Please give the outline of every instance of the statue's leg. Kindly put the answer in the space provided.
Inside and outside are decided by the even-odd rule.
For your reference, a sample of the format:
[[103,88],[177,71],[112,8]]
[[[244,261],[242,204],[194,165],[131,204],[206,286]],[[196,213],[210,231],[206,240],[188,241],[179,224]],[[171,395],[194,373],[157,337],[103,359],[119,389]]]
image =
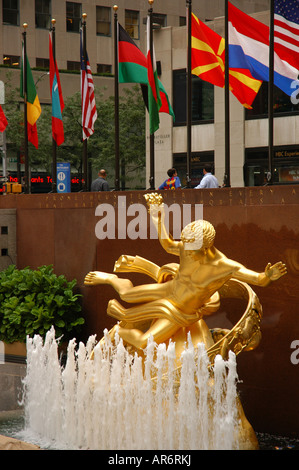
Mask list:
[[141,330],[137,329],[132,329],[120,327],[118,332],[120,337],[125,341],[133,346],[138,349],[144,349],[146,346],[149,338],[152,336],[155,342],[159,344],[164,342],[168,340],[171,336],[175,334],[180,327],[179,325],[174,323],[167,319],[157,319],[152,325],[146,332],[142,332]]
[[131,303],[141,303],[154,301],[168,296],[170,292],[171,288],[171,280],[169,283],[159,284],[154,283],[152,284],[144,284],[139,286],[135,286],[128,289],[117,290],[121,299],[126,302]]
[[160,284],[152,283],[154,284],[147,284],[134,287],[131,281],[128,279],[119,278],[117,275],[98,271],[87,273],[84,284],[88,286],[103,284],[107,284],[112,286],[120,296],[121,299],[129,303],[146,302],[152,301],[160,298],[166,296],[169,291],[170,283]]
[[132,282],[128,279],[123,279],[114,274],[107,273],[99,271],[95,271],[93,272],[89,272],[85,277],[84,284],[88,286],[98,285],[102,284],[111,285],[119,293],[124,292],[133,287]]
[[147,303],[140,306],[125,308],[114,299],[109,302],[107,312],[111,316],[119,320],[129,322],[141,322],[152,318],[156,319],[148,330],[144,332],[136,328],[126,328],[119,325],[119,336],[137,348],[143,348],[145,347],[150,336],[152,335],[155,342],[160,343],[165,341],[178,330],[181,326],[180,324],[171,320],[175,315],[176,317],[179,313],[176,308],[163,299]]

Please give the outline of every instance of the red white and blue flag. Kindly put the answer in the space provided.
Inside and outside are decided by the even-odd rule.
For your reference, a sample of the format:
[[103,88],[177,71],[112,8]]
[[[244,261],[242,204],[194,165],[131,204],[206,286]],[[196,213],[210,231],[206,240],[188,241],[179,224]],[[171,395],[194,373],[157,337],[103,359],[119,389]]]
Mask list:
[[[269,81],[269,33],[270,31],[268,26],[260,22],[238,9],[229,2],[228,8],[229,10],[228,16],[229,34],[229,66],[233,68],[241,65],[247,67],[251,72],[253,77],[259,80]],[[293,95],[294,89],[294,81],[296,81],[298,76],[298,68],[288,62],[286,54],[280,49],[275,46],[274,53],[274,84],[289,96]],[[297,8],[297,0],[294,2]],[[291,2],[286,0],[285,4]]]
[[94,132],[94,124],[97,118],[97,113],[94,92],[94,87],[92,75],[88,57],[87,52],[86,53],[86,63],[85,63],[83,51],[82,38],[82,29],[80,35],[80,46],[81,68],[81,94],[82,116],[82,124],[83,140],[88,139]]
[[64,104],[58,69],[57,65],[56,60],[54,61],[52,44],[52,40],[51,33],[49,33],[49,58],[50,68],[49,66],[50,74],[50,90],[52,101],[52,134],[53,138],[58,146],[64,142],[64,131],[62,117],[62,112],[64,108]]
[[[192,13],[191,20],[191,68],[192,74],[199,76],[203,80],[223,88],[225,85],[225,39],[206,25]],[[260,88],[262,82],[254,78],[251,73],[246,64],[239,63],[234,67],[230,67],[229,72],[229,88],[243,106],[250,109],[253,102]]]
[[298,70],[299,70],[299,4],[298,0],[275,0],[274,7],[274,49],[280,57]]

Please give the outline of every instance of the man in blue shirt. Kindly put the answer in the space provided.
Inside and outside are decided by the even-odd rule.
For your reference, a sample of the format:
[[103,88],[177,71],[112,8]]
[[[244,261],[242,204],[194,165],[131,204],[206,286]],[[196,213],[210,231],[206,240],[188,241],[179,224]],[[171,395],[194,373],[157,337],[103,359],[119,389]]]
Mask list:
[[205,165],[203,172],[204,175],[199,185],[194,188],[194,189],[213,188],[219,188],[219,184],[217,179],[213,174],[212,176],[211,169],[212,171],[211,165]]
[[162,183],[159,187],[158,190],[171,189],[176,189],[181,188],[181,183],[179,177],[177,176],[177,172],[175,168],[172,168],[167,171],[169,178]]
[[108,183],[106,180],[106,172],[103,168],[102,170],[100,170],[98,174],[98,178],[92,182],[91,187],[91,192],[106,191],[110,191],[110,188]]

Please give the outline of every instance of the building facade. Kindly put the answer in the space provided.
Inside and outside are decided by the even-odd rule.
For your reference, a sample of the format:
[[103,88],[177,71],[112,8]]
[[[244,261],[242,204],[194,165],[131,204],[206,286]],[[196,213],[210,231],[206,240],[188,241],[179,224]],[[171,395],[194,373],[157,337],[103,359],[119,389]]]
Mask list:
[[[162,75],[161,80],[168,91],[172,87],[172,96],[175,121],[166,115],[161,116],[161,124],[155,140],[155,173],[156,187],[165,179],[167,169],[173,166],[176,168],[184,186],[186,185],[187,157],[186,96],[187,35],[185,28],[172,27],[156,31],[154,37],[157,60],[161,60]],[[252,106],[252,110],[246,110],[230,92],[230,186],[240,187],[245,186],[257,186],[267,184],[267,174],[269,169],[268,144],[268,84],[264,82]],[[225,98],[224,89],[212,85],[192,75],[192,114],[191,187],[195,187],[200,181],[205,163],[211,163],[221,187],[225,173]],[[274,92],[274,135],[273,180],[275,184],[295,183],[299,181],[299,106],[296,91],[292,99],[275,87]],[[224,37],[224,17],[219,17],[208,23],[209,27]],[[269,11],[255,13],[251,15],[265,24],[269,24]],[[149,176],[149,148],[147,154],[147,167]]]
[[[147,13],[150,6],[147,0],[121,0],[114,3],[109,0],[86,0],[76,1],[54,0],[1,0],[0,21],[1,30],[0,39],[0,63],[13,64],[18,62],[21,54],[21,31],[23,23],[28,23],[28,57],[32,67],[48,67],[48,39],[47,32],[51,25],[51,19],[56,18],[56,31],[57,41],[56,50],[58,69],[76,70],[80,65],[78,50],[78,36],[83,12],[87,15],[87,45],[90,62],[93,72],[113,72],[114,51],[113,36],[113,24],[114,12],[113,7],[116,3],[118,20],[131,36],[141,50],[146,52],[146,41],[145,34]],[[155,0],[152,5],[155,25],[163,27],[176,26],[182,26],[186,24],[186,5],[185,0]],[[212,19],[223,15],[224,2],[220,0],[212,0],[205,2],[198,0],[193,0],[192,6],[201,20]],[[236,5],[248,13],[268,9],[269,0],[236,0]]]
[[[39,98],[42,105],[50,104],[49,83],[45,76],[49,65],[48,34],[52,18],[55,18],[56,46],[56,55],[64,96],[71,95],[80,90],[80,46],[79,32],[83,13],[87,14],[87,48],[95,85],[104,89],[107,96],[114,94],[114,4],[108,0],[84,0],[75,2],[56,0],[1,0],[0,5],[0,62],[15,71],[12,80],[19,86],[19,67],[21,51],[23,24],[27,22],[27,54],[37,85]],[[170,116],[161,113],[160,129],[155,133],[155,182],[156,188],[165,179],[168,168],[175,166],[185,185],[187,143],[186,120],[186,70],[187,52],[186,1],[155,0],[152,6],[154,14],[154,38],[156,57],[159,67],[160,78],[168,94],[176,116],[174,123]],[[263,184],[267,165],[268,128],[266,100],[266,90],[264,86],[256,99],[253,112],[246,111],[232,95],[230,104],[231,118],[231,186],[238,186]],[[193,76],[193,108],[191,185],[195,186],[200,180],[204,163],[213,163],[220,185],[223,180],[225,162],[224,153],[224,90],[213,86]],[[297,160],[299,153],[297,134],[298,119],[297,115],[298,107],[292,105],[279,95],[277,99],[275,126],[275,177],[278,182],[295,181],[297,177]],[[141,50],[146,54],[146,18],[150,4],[144,0],[119,0],[116,11],[119,22],[127,31]],[[220,0],[201,1],[192,0],[192,10],[200,19],[209,22],[209,26],[220,34],[224,36],[224,2]],[[234,4],[245,12],[264,22],[268,21],[269,0],[234,0]],[[147,132],[147,155],[146,188],[149,180],[149,133]],[[6,71],[6,67],[0,67],[0,79]],[[113,178],[110,182],[113,188]]]

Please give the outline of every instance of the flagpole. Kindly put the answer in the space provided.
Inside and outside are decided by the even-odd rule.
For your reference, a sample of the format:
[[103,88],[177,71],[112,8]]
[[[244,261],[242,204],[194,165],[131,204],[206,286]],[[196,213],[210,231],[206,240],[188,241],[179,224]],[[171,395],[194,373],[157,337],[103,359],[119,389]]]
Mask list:
[[230,107],[229,84],[229,44],[228,21],[228,0],[225,0],[225,162],[224,187],[231,187],[230,180]]
[[192,88],[191,65],[191,24],[192,4],[192,0],[187,0],[187,43],[188,41],[187,50],[187,168],[186,179],[187,187],[190,188],[191,186],[191,165],[192,143]]
[[119,60],[118,55],[118,19],[117,14],[118,6],[114,4],[113,8],[114,12],[114,45],[115,49],[114,58],[114,74],[115,78],[114,82],[115,102],[115,190],[118,191],[120,190],[120,177],[119,154],[119,85],[118,64]]
[[[84,139],[83,142],[83,184],[82,191],[88,191],[88,186],[87,182],[88,172],[87,151],[87,139]],[[83,20],[82,19],[83,39],[83,55],[85,67],[87,70],[87,58],[86,49],[87,51],[86,44],[86,20],[87,14],[83,12],[82,16]]]
[[[150,135],[150,189],[153,190],[155,189],[155,159],[154,138],[154,133]],[[148,0],[150,7],[148,11],[149,16],[150,20],[149,22],[150,26],[149,39],[150,37],[150,56],[152,62],[153,60],[153,30],[152,26],[153,20],[153,10],[152,6],[154,2],[154,0]]]
[[269,71],[268,94],[268,171],[267,178],[268,184],[273,184],[273,156],[274,126],[273,101],[274,85],[274,0],[270,0],[270,18],[269,41]]
[[28,150],[28,144],[27,109],[27,61],[26,38],[26,30],[28,26],[27,23],[23,23],[24,32],[22,33],[23,37],[23,82],[24,104],[24,155],[25,159],[24,180],[24,190],[25,194],[29,194],[29,173]]
[[[57,192],[57,145],[55,140],[52,136],[52,192],[55,193]],[[56,54],[55,32],[55,28],[56,20],[54,19],[51,20],[52,25],[50,29],[50,32],[52,32],[52,50],[54,66],[55,68]]]

